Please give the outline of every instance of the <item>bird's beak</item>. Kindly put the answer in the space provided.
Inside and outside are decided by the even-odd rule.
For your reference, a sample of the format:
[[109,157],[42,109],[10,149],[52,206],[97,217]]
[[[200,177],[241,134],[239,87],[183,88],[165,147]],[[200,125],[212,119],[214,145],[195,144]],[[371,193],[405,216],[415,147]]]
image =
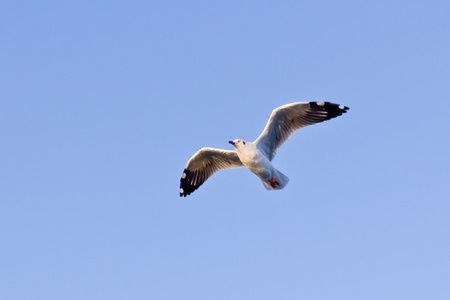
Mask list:
[[235,142],[231,141],[228,142],[234,146],[235,144]]

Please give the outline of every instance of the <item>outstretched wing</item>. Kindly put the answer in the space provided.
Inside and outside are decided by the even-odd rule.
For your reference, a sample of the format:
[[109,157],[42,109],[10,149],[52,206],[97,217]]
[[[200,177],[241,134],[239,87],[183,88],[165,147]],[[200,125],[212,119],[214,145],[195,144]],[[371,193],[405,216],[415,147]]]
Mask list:
[[180,182],[180,197],[189,195],[201,186],[211,175],[220,170],[225,169],[243,167],[243,165],[235,151],[225,150],[210,148],[202,148],[191,157],[184,170]]
[[295,103],[287,104],[277,108],[273,111],[267,124],[262,133],[255,142],[261,151],[266,155],[269,160],[272,160],[276,153],[276,149],[282,145],[295,131],[303,127],[325,121],[336,117],[346,113],[349,108],[345,106],[326,102],[299,102]]

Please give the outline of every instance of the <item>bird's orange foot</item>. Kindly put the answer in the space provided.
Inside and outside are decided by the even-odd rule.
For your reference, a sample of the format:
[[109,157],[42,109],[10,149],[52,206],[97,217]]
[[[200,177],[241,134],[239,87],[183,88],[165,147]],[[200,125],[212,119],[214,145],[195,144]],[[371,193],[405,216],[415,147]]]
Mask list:
[[280,184],[277,180],[272,177],[272,179],[267,182],[271,185],[272,188],[277,188],[275,187],[280,185]]

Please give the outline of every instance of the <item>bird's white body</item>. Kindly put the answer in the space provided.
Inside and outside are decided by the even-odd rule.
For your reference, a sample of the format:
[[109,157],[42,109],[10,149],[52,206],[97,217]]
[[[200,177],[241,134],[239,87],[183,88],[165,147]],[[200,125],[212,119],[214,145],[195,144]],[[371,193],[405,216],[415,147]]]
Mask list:
[[249,142],[238,139],[233,141],[232,143],[234,146],[237,154],[243,165],[253,173],[260,178],[267,190],[283,189],[289,181],[289,178],[277,170],[269,160],[259,148],[255,142]]

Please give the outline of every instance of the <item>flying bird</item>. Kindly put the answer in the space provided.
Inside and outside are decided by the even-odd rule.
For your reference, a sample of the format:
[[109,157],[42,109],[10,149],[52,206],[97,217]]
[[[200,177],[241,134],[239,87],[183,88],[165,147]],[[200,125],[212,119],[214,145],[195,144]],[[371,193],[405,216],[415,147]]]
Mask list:
[[202,148],[191,157],[186,166],[181,177],[180,184],[180,195],[185,197],[199,188],[211,175],[220,170],[233,168],[246,167],[260,178],[263,184],[267,190],[278,190],[284,188],[289,181],[289,178],[276,169],[271,162],[275,155],[278,148],[297,130],[306,126],[322,122],[336,117],[346,113],[349,108],[343,105],[335,104],[327,102],[298,102],[280,106],[273,111],[266,126],[261,134],[254,142],[250,142],[238,139],[228,142],[233,145],[235,150],[225,150],[206,147]]

